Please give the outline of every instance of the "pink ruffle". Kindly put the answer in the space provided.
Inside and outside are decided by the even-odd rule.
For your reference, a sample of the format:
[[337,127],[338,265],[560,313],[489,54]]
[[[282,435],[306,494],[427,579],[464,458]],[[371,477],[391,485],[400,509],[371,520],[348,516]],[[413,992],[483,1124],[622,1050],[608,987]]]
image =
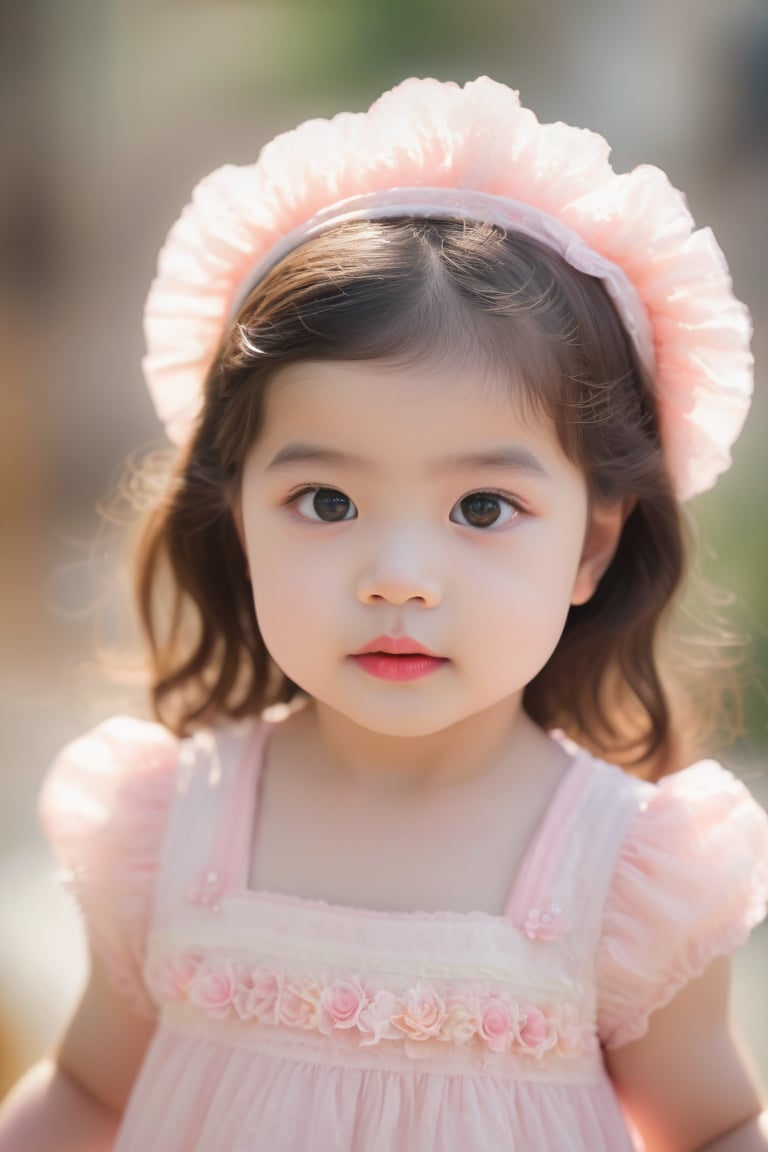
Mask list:
[[178,742],[159,725],[128,718],[112,718],[65,747],[54,762],[40,795],[39,814],[43,828],[63,869],[65,883],[74,892],[84,916],[90,943],[102,961],[115,988],[129,999],[138,1013],[153,1014],[152,1003],[141,977],[161,847],[174,786]]
[[716,957],[729,953],[742,944],[753,927],[765,917],[768,894],[768,818],[741,782],[715,762],[704,761],[662,780],[649,804],[638,814],[621,851],[606,904],[603,935],[597,958],[598,1028],[601,1041],[614,1048],[645,1034],[650,1013],[668,1003],[684,984],[702,973]]
[[734,298],[725,259],[709,229],[696,230],[683,196],[657,167],[642,166],[627,174],[613,173],[606,141],[597,134],[561,123],[541,124],[513,90],[484,77],[463,86],[411,78],[385,94],[366,112],[309,121],[269,142],[254,165],[221,167],[201,181],[168,237],[146,305],[144,370],[157,412],[174,444],[186,441],[200,410],[203,380],[250,274],[296,229],[341,202],[394,189],[454,189],[505,197],[533,206],[575,232],[597,255],[622,269],[647,313],[656,365],[655,380],[666,456],[681,500],[710,487],[730,463],[730,449],[746,417],[752,392],[751,323],[747,309]]

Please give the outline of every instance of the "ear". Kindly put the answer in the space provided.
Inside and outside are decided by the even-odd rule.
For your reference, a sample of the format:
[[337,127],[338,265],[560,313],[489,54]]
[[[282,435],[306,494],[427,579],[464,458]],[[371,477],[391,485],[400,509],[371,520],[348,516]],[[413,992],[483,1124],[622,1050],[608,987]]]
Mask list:
[[594,503],[590,509],[583,549],[572,592],[571,605],[581,605],[587,603],[594,594],[601,579],[611,562],[616,551],[624,524],[636,503],[633,499],[603,504]]

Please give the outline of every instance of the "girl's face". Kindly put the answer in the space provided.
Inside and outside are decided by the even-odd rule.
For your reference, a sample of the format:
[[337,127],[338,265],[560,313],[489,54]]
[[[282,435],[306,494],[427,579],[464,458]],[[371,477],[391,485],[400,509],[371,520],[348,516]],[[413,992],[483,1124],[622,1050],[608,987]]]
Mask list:
[[509,386],[472,365],[450,363],[403,365],[369,362],[302,362],[281,368],[268,389],[263,430],[246,461],[238,516],[249,568],[258,623],[270,655],[287,676],[319,702],[369,730],[393,736],[425,735],[443,730],[505,700],[518,707],[522,690],[545,664],[559,640],[570,605],[588,599],[608,561],[603,530],[590,514],[584,477],[562,454],[553,428],[531,418],[523,420],[509,399]]

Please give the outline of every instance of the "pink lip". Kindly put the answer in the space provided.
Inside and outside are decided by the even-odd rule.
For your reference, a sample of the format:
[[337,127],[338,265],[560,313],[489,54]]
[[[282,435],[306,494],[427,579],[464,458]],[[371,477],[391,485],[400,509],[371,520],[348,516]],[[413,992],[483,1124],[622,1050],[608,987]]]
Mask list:
[[406,682],[422,678],[435,672],[447,663],[446,659],[436,655],[423,645],[408,636],[380,636],[366,645],[351,658],[366,672],[376,678],[399,682]]
[[372,653],[384,653],[392,655],[419,655],[437,658],[435,653],[409,636],[391,636],[383,635],[374,639],[359,650],[355,655],[362,655]]

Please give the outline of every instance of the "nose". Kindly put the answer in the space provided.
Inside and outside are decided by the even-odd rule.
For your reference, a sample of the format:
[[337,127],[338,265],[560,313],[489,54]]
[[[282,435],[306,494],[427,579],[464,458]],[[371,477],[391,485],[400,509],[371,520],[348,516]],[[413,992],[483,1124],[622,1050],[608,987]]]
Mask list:
[[388,603],[399,606],[411,601],[421,602],[425,607],[436,607],[442,599],[442,586],[436,570],[435,557],[422,533],[413,530],[388,533],[384,538],[377,539],[374,553],[363,567],[358,578],[356,591],[359,601],[364,604]]

